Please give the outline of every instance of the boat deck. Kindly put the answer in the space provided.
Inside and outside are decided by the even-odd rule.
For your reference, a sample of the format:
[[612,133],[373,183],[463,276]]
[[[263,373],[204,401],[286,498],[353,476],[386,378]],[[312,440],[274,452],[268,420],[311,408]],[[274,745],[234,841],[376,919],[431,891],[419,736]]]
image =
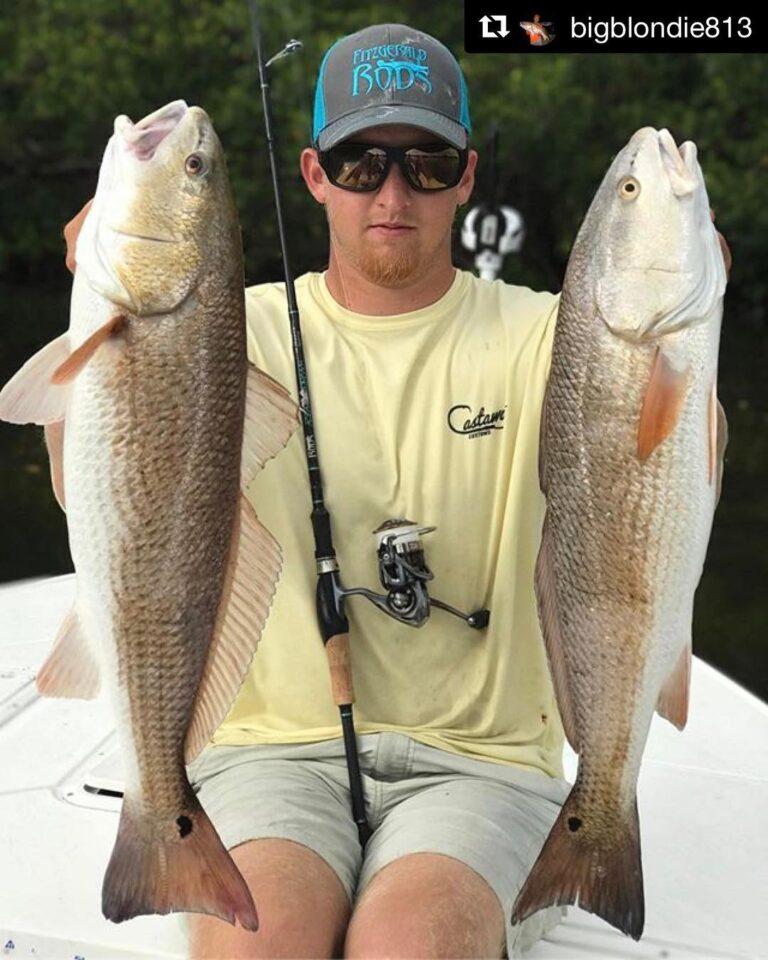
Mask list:
[[[115,926],[100,915],[101,882],[115,836],[120,799],[109,795],[120,783],[110,706],[103,697],[91,702],[41,699],[33,679],[74,596],[74,575],[0,586],[0,926],[0,957],[57,959],[185,956],[184,916],[143,917]],[[683,734],[655,716],[638,785],[646,904],[646,932],[637,944],[594,916],[572,907],[565,921],[526,955],[531,958],[755,958],[768,956],[765,913],[768,890],[768,706],[699,660],[694,661],[689,724]],[[567,750],[565,771],[572,780],[577,759]]]

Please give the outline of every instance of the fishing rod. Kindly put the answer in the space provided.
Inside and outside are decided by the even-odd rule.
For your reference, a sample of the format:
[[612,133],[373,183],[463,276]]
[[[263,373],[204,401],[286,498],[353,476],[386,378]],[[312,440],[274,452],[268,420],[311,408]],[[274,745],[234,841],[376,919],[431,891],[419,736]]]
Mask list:
[[262,39],[256,0],[248,0],[254,45],[257,59],[277,221],[283,262],[297,384],[312,502],[311,521],[314,535],[317,572],[316,604],[318,621],[329,664],[333,698],[339,710],[349,777],[352,814],[357,827],[360,844],[364,848],[371,834],[366,815],[353,718],[354,693],[349,652],[349,624],[344,611],[344,602],[339,580],[339,567],[332,539],[330,516],[324,502],[323,489],[295,287],[289,259],[283,215],[267,73],[268,68],[277,61],[302,49],[301,41],[291,39],[280,52],[264,63]]
[[339,708],[349,776],[352,811],[363,848],[371,834],[366,818],[352,710],[354,698],[349,652],[349,624],[343,608],[347,597],[362,596],[392,619],[411,627],[422,627],[429,618],[433,606],[462,620],[474,630],[483,630],[489,624],[490,610],[480,609],[467,613],[443,601],[430,597],[427,584],[434,577],[426,562],[421,536],[437,529],[433,526],[424,527],[404,518],[388,519],[372,532],[375,537],[380,581],[386,592],[381,594],[363,587],[345,589],[341,583],[339,566],[332,540],[331,519],[325,504],[298,308],[283,216],[267,71],[277,61],[302,49],[301,41],[292,39],[265,64],[256,0],[248,0],[262,94],[265,127],[284,270],[296,376],[312,503],[311,520],[314,534],[317,574],[316,605],[319,628],[329,661],[333,698]]

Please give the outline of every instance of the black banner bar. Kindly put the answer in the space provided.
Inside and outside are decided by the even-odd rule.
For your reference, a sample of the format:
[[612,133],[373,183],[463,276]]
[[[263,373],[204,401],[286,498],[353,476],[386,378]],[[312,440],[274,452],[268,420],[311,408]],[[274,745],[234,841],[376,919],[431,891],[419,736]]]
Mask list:
[[665,53],[720,52],[743,53],[768,52],[768,14],[764,6],[742,0],[713,6],[711,2],[700,7],[694,4],[648,7],[634,5],[632,14],[623,5],[617,4],[606,9],[587,3],[565,7],[558,4],[536,3],[528,6],[495,0],[465,0],[465,48],[468,53],[529,53],[538,57],[560,52]]

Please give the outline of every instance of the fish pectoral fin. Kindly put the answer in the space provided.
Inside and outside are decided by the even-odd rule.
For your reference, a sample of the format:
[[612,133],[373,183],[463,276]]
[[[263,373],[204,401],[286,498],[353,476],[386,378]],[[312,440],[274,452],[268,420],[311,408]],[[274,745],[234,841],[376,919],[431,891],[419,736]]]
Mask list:
[[51,378],[53,384],[60,385],[68,383],[79,374],[101,345],[110,338],[121,333],[127,323],[127,319],[122,315],[117,315],[106,322],[73,351],[66,358],[54,371]]
[[570,691],[567,667],[564,654],[565,646],[563,641],[557,602],[556,579],[552,561],[553,554],[548,524],[545,517],[541,544],[536,562],[535,575],[535,589],[541,626],[549,661],[550,671],[560,714],[565,733],[571,746],[576,752],[580,751],[578,729]]
[[65,361],[70,352],[69,333],[65,332],[35,353],[17,372],[0,392],[0,419],[17,424],[35,423],[42,425],[61,420],[65,415],[70,393],[69,387],[53,385],[51,381],[55,370]]
[[691,668],[692,647],[690,637],[686,642],[673,669],[663,686],[659,696],[656,708],[656,712],[681,730],[685,727],[687,721],[689,697]]
[[247,672],[267,618],[282,566],[281,547],[258,519],[250,503],[241,494],[240,509],[236,518],[228,567],[213,636],[186,739],[185,756],[187,763],[194,759],[209,740],[226,715],[238,692]]
[[271,377],[249,363],[247,381],[241,483],[245,489],[262,467],[285,446],[298,424],[298,407],[284,387]]
[[716,495],[715,504],[719,503],[722,487],[722,479],[724,467],[724,454],[728,441],[728,425],[724,410],[717,397],[716,384],[713,384],[709,409],[709,447],[710,451],[709,470],[709,484],[716,483]]
[[50,653],[35,677],[38,690],[42,696],[54,697],[92,699],[98,695],[101,683],[99,663],[95,652],[87,640],[74,607],[67,615],[61,625]]
[[639,421],[637,453],[639,459],[644,462],[672,431],[677,423],[685,397],[688,380],[688,371],[679,371],[672,364],[661,349],[657,349],[650,378],[645,394]]

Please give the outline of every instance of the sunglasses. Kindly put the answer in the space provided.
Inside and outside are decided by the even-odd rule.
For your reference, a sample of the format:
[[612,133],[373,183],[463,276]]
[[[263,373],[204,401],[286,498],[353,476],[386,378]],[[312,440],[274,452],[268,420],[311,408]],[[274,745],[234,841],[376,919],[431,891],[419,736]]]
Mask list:
[[452,188],[458,184],[467,166],[468,151],[440,142],[409,146],[393,147],[350,142],[345,142],[318,153],[319,162],[331,183],[342,189],[357,192],[369,192],[377,190],[384,182],[393,162],[397,164],[410,187],[419,192],[435,192]]

